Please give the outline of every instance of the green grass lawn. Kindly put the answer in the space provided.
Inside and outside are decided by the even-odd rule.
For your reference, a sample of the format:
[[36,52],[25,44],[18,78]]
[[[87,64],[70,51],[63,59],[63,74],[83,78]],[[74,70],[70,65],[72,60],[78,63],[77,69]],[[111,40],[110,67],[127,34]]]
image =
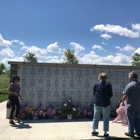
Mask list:
[[9,83],[10,79],[6,74],[2,74],[1,76],[0,74],[0,102],[2,102],[6,100],[7,100],[8,96],[7,88],[8,88]]

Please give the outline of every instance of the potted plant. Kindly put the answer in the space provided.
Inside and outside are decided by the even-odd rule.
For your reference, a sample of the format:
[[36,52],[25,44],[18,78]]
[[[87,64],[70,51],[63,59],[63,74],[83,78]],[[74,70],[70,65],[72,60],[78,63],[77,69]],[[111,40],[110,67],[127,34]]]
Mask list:
[[75,109],[71,100],[70,99],[66,101],[65,101],[62,106],[60,112],[60,113],[62,117],[66,117],[66,115],[68,119],[72,119],[72,116],[75,111]]

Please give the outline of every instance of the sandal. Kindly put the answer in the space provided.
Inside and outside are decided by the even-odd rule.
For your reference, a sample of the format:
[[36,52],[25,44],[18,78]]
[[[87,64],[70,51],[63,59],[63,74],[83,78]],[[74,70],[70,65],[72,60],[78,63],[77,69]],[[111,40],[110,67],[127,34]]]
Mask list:
[[13,119],[18,123],[20,123],[22,121],[18,118]]
[[13,124],[14,126],[15,122],[13,120],[9,120],[9,124]]

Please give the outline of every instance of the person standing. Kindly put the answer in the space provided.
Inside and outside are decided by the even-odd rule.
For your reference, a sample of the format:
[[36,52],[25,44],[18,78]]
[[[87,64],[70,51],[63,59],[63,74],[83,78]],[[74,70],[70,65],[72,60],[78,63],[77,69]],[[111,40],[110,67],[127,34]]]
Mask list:
[[98,80],[99,80],[101,81],[95,84],[93,89],[94,101],[94,113],[93,124],[93,128],[92,135],[95,136],[99,134],[96,130],[97,128],[98,130],[98,126],[101,114],[103,115],[103,123],[104,121],[103,127],[104,133],[104,137],[108,137],[110,135],[106,132],[109,131],[109,126],[110,110],[110,103],[111,105],[110,99],[113,95],[112,89],[112,85],[111,84],[107,82],[107,75],[106,73],[102,73],[100,74],[99,75]]
[[[140,137],[140,82],[136,79],[138,79],[138,76],[136,72],[133,71],[128,74],[128,78],[130,82],[125,88],[123,92],[123,105],[125,100],[126,102],[127,110],[127,114],[128,128],[128,132],[125,132],[125,135],[132,137],[134,137],[134,134],[135,134]],[[135,130],[136,133],[134,133],[134,130]]]
[[9,96],[9,98],[11,106],[10,118],[9,123],[11,124],[15,124],[15,122],[13,120],[13,116],[15,109],[15,105],[16,107],[16,114],[14,120],[18,122],[19,124],[21,121],[19,118],[20,105],[19,98],[19,96],[22,101],[22,96],[20,96],[20,86],[19,85],[20,77],[16,76],[14,78],[13,76],[12,84],[11,82],[8,88]]

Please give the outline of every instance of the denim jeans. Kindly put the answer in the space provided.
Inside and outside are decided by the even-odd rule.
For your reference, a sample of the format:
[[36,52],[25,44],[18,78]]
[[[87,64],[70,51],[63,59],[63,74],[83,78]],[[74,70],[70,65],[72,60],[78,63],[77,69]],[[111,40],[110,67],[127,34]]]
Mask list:
[[128,127],[128,132],[129,134],[134,135],[134,129],[136,133],[140,134],[140,111],[134,111],[130,110],[130,108],[127,109],[127,113]]
[[96,106],[94,103],[94,112],[93,125],[93,129],[98,129],[98,126],[101,114],[102,112],[103,118],[103,130],[105,131],[109,131],[109,126],[110,112],[110,105],[106,107],[102,107]]

